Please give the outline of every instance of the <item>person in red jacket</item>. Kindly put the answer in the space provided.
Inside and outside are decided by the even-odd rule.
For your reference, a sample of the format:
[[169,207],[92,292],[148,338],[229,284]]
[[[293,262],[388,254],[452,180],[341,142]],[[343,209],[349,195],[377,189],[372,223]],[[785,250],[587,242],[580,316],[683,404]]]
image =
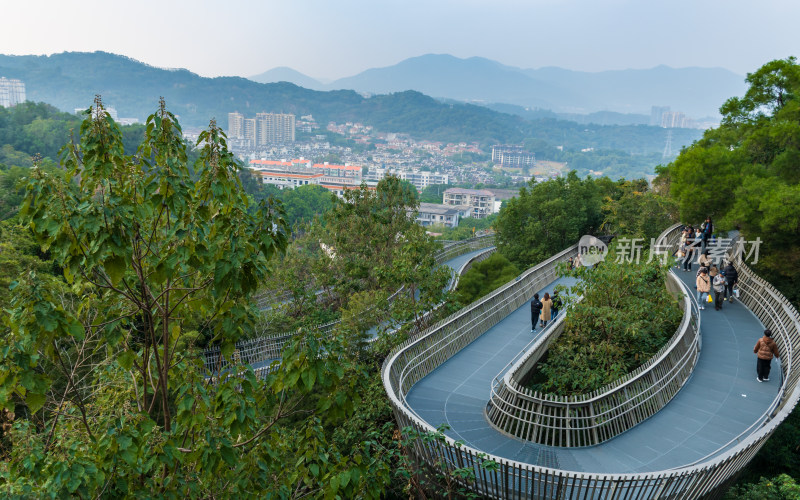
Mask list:
[[771,361],[773,357],[779,357],[779,353],[777,345],[773,339],[771,330],[765,329],[763,337],[759,339],[754,348],[753,352],[757,354],[757,381],[760,382],[769,381],[769,375],[771,367]]

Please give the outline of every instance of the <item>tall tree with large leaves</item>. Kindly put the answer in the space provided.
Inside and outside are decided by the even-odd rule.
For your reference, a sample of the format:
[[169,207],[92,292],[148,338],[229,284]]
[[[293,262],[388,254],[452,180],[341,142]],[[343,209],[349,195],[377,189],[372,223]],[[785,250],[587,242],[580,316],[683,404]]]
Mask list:
[[[255,215],[249,215],[236,172],[238,168],[214,122],[201,136],[202,156],[194,167],[199,179],[192,182],[180,126],[164,104],[148,119],[145,139],[136,157],[124,156],[121,131],[107,115],[98,99],[90,117],[82,123],[80,141],[63,149],[63,164],[79,182],[70,182],[34,170],[23,211],[42,245],[48,248],[63,268],[68,283],[90,284],[94,291],[83,299],[103,313],[92,327],[102,331],[124,367],[135,369],[139,405],[169,430],[173,411],[170,402],[170,369],[183,354],[174,349],[186,328],[185,324],[198,314],[209,319],[206,325],[223,345],[231,346],[251,319],[246,298],[268,273],[268,260],[286,245],[285,227],[279,213],[265,203]],[[36,305],[19,301],[19,314],[12,317],[20,334],[25,332],[26,309]],[[85,335],[76,325],[71,333]]]

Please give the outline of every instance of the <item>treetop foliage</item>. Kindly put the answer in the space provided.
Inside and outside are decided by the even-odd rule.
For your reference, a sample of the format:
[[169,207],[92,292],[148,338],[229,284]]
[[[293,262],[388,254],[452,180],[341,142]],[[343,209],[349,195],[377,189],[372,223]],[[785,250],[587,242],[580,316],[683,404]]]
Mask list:
[[592,234],[599,229],[602,222],[601,205],[601,193],[595,181],[589,178],[581,180],[574,171],[566,176],[540,183],[531,182],[528,186],[521,189],[519,196],[507,201],[495,224],[498,250],[521,269],[525,269],[577,242],[583,234]]

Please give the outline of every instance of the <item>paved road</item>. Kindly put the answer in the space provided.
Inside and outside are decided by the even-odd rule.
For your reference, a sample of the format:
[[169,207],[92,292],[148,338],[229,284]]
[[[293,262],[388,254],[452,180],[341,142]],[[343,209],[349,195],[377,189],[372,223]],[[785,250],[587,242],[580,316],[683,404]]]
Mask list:
[[[777,394],[780,383],[780,369],[774,361],[771,382],[756,382],[753,346],[763,331],[763,326],[749,310],[739,303],[725,303],[722,312],[711,307],[701,311],[702,348],[695,371],[684,387],[668,405],[648,420],[615,438],[596,446],[570,449],[537,445],[504,435],[490,426],[484,416],[484,409],[488,400],[491,380],[531,341],[529,305],[522,306],[414,386],[406,398],[409,405],[419,416],[435,427],[446,422],[451,428],[446,434],[476,449],[501,457],[527,463],[573,471],[619,473],[654,471],[678,467],[699,459],[714,451],[745,430],[766,410]],[[695,274],[679,272],[678,276],[693,287]],[[543,288],[539,293],[551,292],[555,285],[564,282],[563,277]]]

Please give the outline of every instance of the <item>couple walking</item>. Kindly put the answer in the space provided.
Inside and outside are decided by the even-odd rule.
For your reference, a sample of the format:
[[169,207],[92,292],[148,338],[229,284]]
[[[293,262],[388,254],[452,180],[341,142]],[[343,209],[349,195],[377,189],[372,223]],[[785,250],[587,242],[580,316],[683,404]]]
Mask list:
[[538,293],[535,294],[530,304],[531,310],[531,332],[536,331],[537,321],[541,327],[545,327],[550,320],[557,315],[560,305],[560,300],[555,291],[552,297],[548,293],[544,293],[544,297],[541,301]]

